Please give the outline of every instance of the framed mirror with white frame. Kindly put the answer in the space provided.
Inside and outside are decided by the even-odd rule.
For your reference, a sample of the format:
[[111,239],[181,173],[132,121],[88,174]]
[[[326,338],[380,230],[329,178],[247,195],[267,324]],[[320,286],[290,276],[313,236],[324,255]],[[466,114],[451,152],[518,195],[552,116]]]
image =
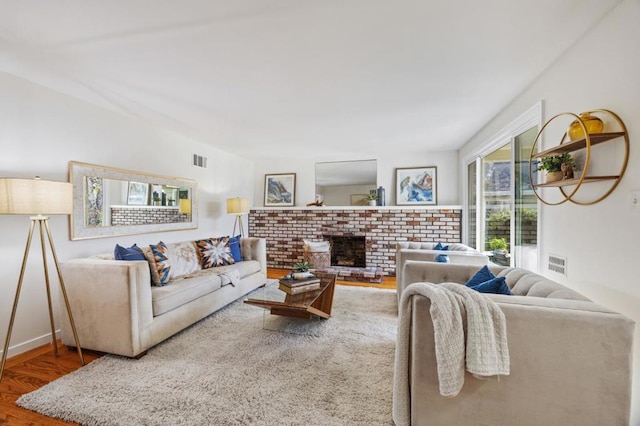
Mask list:
[[110,237],[115,236],[197,228],[198,219],[197,182],[192,180],[72,161],[69,164],[69,179],[73,186],[73,213],[70,218],[70,236],[72,240]]

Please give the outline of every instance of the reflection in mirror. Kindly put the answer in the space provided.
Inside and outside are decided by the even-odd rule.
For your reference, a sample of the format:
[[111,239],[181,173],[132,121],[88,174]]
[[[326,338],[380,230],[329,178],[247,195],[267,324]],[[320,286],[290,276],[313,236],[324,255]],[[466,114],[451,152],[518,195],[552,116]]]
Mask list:
[[192,229],[197,227],[197,182],[190,180],[137,172],[76,162],[69,162],[70,179],[74,189],[73,212],[71,219],[71,240],[183,229]]
[[368,205],[367,197],[371,191],[375,191],[377,187],[377,160],[362,160],[358,161],[326,162],[316,163],[316,194],[320,196],[326,206],[343,206]]

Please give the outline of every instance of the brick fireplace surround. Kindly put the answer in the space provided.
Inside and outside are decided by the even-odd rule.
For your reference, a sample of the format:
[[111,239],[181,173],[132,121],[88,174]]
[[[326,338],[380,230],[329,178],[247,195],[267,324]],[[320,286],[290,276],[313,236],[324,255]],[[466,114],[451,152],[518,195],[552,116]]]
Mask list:
[[462,211],[460,206],[439,206],[409,207],[392,206],[388,207],[340,207],[282,208],[256,208],[251,210],[249,216],[249,236],[265,238],[267,242],[267,266],[275,268],[290,269],[295,262],[303,261],[303,239],[321,241],[326,235],[343,236],[364,236],[366,249],[366,268],[338,268],[339,279],[355,279],[374,282],[379,282],[382,275],[395,276],[395,249],[397,241],[411,241],[453,243],[461,242],[461,219]]

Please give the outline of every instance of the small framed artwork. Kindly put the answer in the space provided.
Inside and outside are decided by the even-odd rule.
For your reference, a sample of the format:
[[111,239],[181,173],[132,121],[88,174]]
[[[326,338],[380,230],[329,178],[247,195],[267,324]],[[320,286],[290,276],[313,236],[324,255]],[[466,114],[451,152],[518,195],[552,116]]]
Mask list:
[[269,174],[265,175],[264,206],[278,206],[283,207],[295,205],[295,189],[296,173],[287,173],[285,174]]
[[350,197],[350,205],[353,206],[365,206],[369,205],[369,203],[368,198],[369,194],[351,194]]
[[437,204],[437,171],[435,165],[434,167],[400,168],[396,168],[396,205],[433,205]]
[[149,184],[145,183],[130,181],[128,185],[128,190],[127,205],[148,205],[148,198]]

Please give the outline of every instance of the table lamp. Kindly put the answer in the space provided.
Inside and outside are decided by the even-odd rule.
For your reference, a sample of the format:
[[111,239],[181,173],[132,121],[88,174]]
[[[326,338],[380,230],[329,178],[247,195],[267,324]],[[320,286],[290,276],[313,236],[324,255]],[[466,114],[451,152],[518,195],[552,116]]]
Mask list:
[[244,237],[244,233],[242,219],[242,215],[249,213],[249,202],[247,198],[236,197],[227,199],[227,213],[236,215],[236,219],[234,223],[234,227],[232,236],[235,236],[236,232],[236,227],[240,226],[239,227],[241,236]]
[[72,214],[73,187],[71,183],[42,180],[38,176],[34,179],[0,178],[0,214],[21,215],[31,215],[31,224],[27,240],[11,315],[0,366],[0,381],[1,381],[6,359],[28,257],[35,225],[38,224],[39,229],[48,305],[53,347],[56,357],[58,353],[52,304],[43,225],[47,235],[52,254],[75,341],[78,354],[83,365],[85,365],[76,329],[54,246],[47,215],[67,215]]

